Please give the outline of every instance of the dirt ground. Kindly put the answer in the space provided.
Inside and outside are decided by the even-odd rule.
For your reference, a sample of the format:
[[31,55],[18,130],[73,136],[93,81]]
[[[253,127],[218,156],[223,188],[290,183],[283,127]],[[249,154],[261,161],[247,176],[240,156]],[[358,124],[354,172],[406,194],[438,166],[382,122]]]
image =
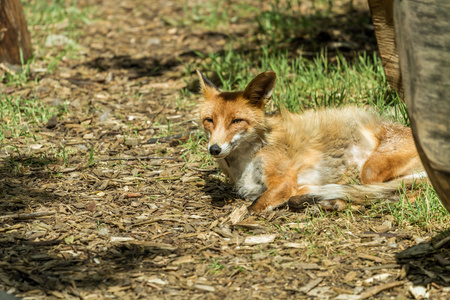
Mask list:
[[[197,90],[194,74],[186,74],[186,64],[196,65],[200,59],[195,52],[219,52],[225,49],[230,35],[243,36],[255,33],[244,24],[236,24],[225,31],[204,29],[194,26],[176,26],[170,21],[184,15],[183,1],[154,0],[150,1],[84,1],[96,8],[96,19],[84,28],[78,42],[83,48],[78,57],[63,59],[53,73],[35,73],[35,84],[5,90],[7,94],[37,95],[38,100],[55,107],[66,101],[67,110],[40,127],[35,144],[24,138],[10,138],[11,148],[1,150],[0,171],[0,289],[24,299],[291,299],[409,299],[420,298],[421,286],[425,288],[430,299],[446,299],[450,289],[449,239],[435,236],[448,228],[397,227],[392,215],[354,212],[322,214],[315,211],[295,212],[283,209],[251,216],[245,213],[248,202],[235,196],[223,177],[203,157],[205,145],[198,130],[196,97],[180,102],[180,89]],[[335,19],[336,23],[347,21],[336,36],[319,31],[316,36],[299,38],[284,46],[293,53],[302,47],[306,54],[316,48],[311,39],[320,44],[351,45],[346,40],[352,41],[349,56],[362,51],[374,52],[376,48],[374,34],[369,21],[363,31],[353,28],[350,20],[369,17],[368,7],[360,6]],[[243,51],[254,51],[258,45],[249,44]],[[190,132],[193,147],[185,146]],[[156,142],[153,138],[167,137]]]

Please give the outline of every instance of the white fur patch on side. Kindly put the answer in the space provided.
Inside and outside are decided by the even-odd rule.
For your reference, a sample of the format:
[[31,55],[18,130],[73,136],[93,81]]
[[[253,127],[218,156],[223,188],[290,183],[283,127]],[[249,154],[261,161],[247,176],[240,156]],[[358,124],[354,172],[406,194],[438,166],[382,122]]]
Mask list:
[[321,176],[320,172],[317,167],[300,172],[297,176],[297,183],[299,186],[312,185],[319,185],[321,182]]
[[310,191],[308,194],[321,197],[320,198],[320,199],[325,200],[344,199],[346,198],[345,191],[345,186],[337,184],[326,184],[328,185],[316,186],[309,186]]
[[368,142],[369,148],[374,149],[377,145],[377,141],[374,135],[371,131],[364,128],[362,130],[361,128],[361,133],[366,139],[367,144]]
[[404,179],[421,179],[428,178],[428,176],[426,172],[424,171],[422,172],[417,172],[413,174],[404,176],[400,178],[401,180]]
[[368,150],[365,151],[356,145],[354,145],[349,148],[348,158],[349,156],[349,162],[352,164],[356,164],[358,168],[359,171],[361,172],[363,166],[366,162],[372,151],[373,150],[367,151]]

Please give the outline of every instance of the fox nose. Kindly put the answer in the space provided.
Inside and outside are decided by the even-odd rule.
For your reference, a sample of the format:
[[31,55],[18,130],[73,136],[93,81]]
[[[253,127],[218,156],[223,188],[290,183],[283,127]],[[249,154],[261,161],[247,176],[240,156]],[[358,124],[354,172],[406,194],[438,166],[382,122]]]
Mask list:
[[216,155],[221,154],[219,153],[223,150],[216,144],[215,144],[211,146],[209,150],[210,154],[212,155]]

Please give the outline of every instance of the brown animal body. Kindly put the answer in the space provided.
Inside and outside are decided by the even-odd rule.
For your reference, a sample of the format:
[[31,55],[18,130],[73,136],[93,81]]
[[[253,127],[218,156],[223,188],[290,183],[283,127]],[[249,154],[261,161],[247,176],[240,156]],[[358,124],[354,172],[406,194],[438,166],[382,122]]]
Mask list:
[[[391,198],[402,184],[408,185],[418,178],[427,178],[416,150],[410,129],[399,124],[387,120],[369,111],[354,107],[308,111],[302,114],[295,114],[284,111],[278,116],[267,116],[264,112],[265,103],[271,96],[275,84],[276,76],[274,72],[269,71],[261,74],[251,81],[243,92],[221,92],[198,71],[204,99],[200,109],[200,116],[203,126],[209,137],[208,150],[224,173],[230,178],[237,192],[243,197],[254,201],[250,208],[254,211],[270,210],[288,202],[291,207],[300,208],[306,203],[319,203],[323,208],[339,210],[347,206],[347,202],[360,204],[374,199]],[[355,179],[363,185],[350,185]]]

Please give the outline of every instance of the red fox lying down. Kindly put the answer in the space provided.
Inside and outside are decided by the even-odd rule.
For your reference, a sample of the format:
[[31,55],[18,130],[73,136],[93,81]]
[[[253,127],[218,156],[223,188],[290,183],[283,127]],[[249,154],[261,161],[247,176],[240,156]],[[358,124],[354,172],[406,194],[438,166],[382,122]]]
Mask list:
[[[409,186],[416,178],[426,178],[426,174],[418,156],[410,129],[399,124],[391,122],[363,109],[352,107],[314,111],[310,110],[302,114],[294,114],[282,110],[281,115],[267,116],[264,112],[266,101],[270,98],[275,85],[276,77],[275,72],[269,71],[260,74],[250,82],[244,91],[232,92],[221,92],[197,70],[204,99],[200,108],[200,116],[202,124],[209,138],[208,151],[217,162],[220,168],[230,179],[239,195],[254,201],[249,208],[252,211],[271,210],[286,203],[292,208],[300,208],[309,203],[320,204],[324,209],[343,210],[350,203],[362,204],[371,200],[392,198],[402,183]],[[352,178],[359,180],[363,185],[348,185]]]

